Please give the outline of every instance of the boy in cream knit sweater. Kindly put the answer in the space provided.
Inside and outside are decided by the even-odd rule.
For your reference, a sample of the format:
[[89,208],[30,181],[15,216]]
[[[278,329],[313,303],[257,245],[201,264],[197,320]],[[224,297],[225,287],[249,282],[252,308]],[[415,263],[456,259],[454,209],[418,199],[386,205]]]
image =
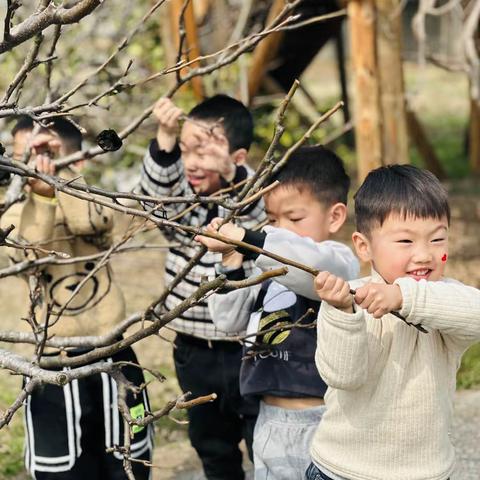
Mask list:
[[[319,315],[316,363],[322,377],[330,387],[325,397],[326,411],[314,437],[311,449],[313,461],[306,473],[306,480],[447,480],[453,472],[455,454],[450,438],[453,399],[457,369],[465,349],[480,339],[480,291],[443,276],[448,254],[448,235],[450,212],[446,193],[434,175],[427,171],[404,165],[395,165],[371,171],[355,197],[357,231],[352,236],[358,256],[372,266],[372,276],[349,283],[324,271],[315,278],[316,293],[323,299]],[[388,312],[399,312],[405,320],[400,319]],[[356,288],[354,297],[349,291]]]

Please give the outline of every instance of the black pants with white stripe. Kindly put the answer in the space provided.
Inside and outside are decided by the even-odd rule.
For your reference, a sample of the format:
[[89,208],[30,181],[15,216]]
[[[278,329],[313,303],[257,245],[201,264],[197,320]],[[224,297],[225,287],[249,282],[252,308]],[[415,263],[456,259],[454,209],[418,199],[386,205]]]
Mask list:
[[[25,461],[27,469],[35,480],[123,480],[127,478],[123,468],[123,457],[117,453],[107,453],[106,449],[115,445],[123,445],[123,420],[118,410],[117,397],[117,387],[115,381],[104,372],[74,381],[62,387],[47,384],[38,387],[26,401],[25,415],[26,435]],[[149,426],[144,428],[133,427],[134,436],[131,442],[131,457],[150,461],[153,445],[153,429]],[[129,392],[127,402],[133,417],[143,416],[144,410],[150,410],[145,390],[137,399]],[[127,379],[137,386],[144,382],[143,371],[130,365],[121,369]],[[133,350],[129,348],[105,360],[109,362],[127,361],[138,363]],[[133,467],[136,480],[149,479],[150,469],[134,461]]]
[[177,333],[174,352],[175,367],[179,384],[184,392],[191,391],[193,398],[215,392],[218,397],[215,401],[196,406],[188,410],[189,424],[189,437],[202,462],[205,475],[208,480],[244,480],[244,473],[242,466],[242,454],[239,448],[239,442],[244,438],[252,460],[252,451],[253,431],[258,411],[258,403],[241,397],[239,389],[239,373],[242,355],[242,347],[238,343],[223,341],[212,341],[209,345],[208,341]]

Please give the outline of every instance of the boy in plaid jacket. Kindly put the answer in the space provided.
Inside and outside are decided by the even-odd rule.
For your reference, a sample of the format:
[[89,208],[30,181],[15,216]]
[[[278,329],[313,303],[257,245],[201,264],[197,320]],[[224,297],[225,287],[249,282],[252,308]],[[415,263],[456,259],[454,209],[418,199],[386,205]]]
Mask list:
[[[244,438],[250,453],[257,406],[242,399],[239,392],[239,373],[242,351],[241,344],[227,340],[237,333],[227,333],[217,330],[210,316],[207,302],[200,302],[169,323],[176,332],[174,359],[178,380],[182,390],[191,392],[194,397],[216,392],[219,397],[216,401],[189,409],[189,434],[192,445],[200,456],[207,479],[243,480],[242,456],[237,444]],[[254,173],[245,164],[248,150],[253,138],[253,122],[250,112],[242,103],[225,95],[215,95],[196,106],[188,114],[177,140],[177,132],[183,113],[171,100],[164,98],[159,100],[154,110],[159,126],[156,138],[152,140],[144,158],[140,185],[142,193],[156,197],[167,196],[210,195],[224,188],[238,184]],[[215,264],[222,260],[219,253],[207,252],[170,294],[163,305],[164,311],[168,311],[196,291],[203,277],[215,276]],[[181,247],[170,247],[166,261],[165,286],[181,271],[200,248],[190,235],[171,230],[163,232]],[[198,227],[207,226],[213,218],[228,214],[222,206],[201,204],[190,211],[181,203],[168,205],[167,219]],[[261,200],[246,207],[237,218],[241,226],[251,229],[266,218]],[[254,262],[246,261],[244,265],[246,272],[251,273]],[[230,193],[234,199],[239,189],[233,189]]]

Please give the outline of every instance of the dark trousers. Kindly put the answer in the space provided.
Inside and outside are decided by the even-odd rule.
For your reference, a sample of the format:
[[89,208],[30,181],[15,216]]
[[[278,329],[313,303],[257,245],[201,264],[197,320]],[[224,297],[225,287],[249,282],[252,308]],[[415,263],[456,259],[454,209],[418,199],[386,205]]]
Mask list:
[[[32,477],[38,480],[126,480],[122,455],[118,453],[107,453],[105,449],[118,445],[123,445],[123,420],[118,410],[116,394],[117,390],[115,381],[105,373],[100,373],[74,381],[62,387],[47,384],[39,386],[26,401],[25,410],[26,439],[25,458],[26,467]],[[131,441],[131,456],[136,459],[151,460],[153,444],[153,430],[150,426],[143,428],[133,427],[133,437]],[[136,399],[130,392],[127,396],[127,404],[133,417],[142,417],[144,411],[149,411],[148,399],[145,391]],[[128,365],[121,370],[128,380],[139,387],[144,381],[143,372],[137,368]],[[151,469],[138,462],[131,462],[136,480],[148,480]],[[133,350],[129,348],[106,360],[112,362],[125,361],[138,363]]]
[[175,342],[174,356],[176,371],[179,383],[183,391],[193,393],[191,398],[216,393],[218,397],[215,401],[191,408],[188,412],[190,441],[201,459],[206,477],[210,480],[243,480],[242,455],[238,445],[242,438],[245,439],[251,460],[252,452],[253,431],[258,411],[258,403],[242,399],[239,390],[239,375],[242,353],[242,348],[237,342],[213,341],[210,346],[207,341],[178,333]]
[[313,462],[312,462],[307,469],[305,475],[305,480],[332,480],[331,478],[327,476],[319,470]]
[[[312,462],[307,469],[305,475],[305,480],[332,480],[332,479],[320,471],[313,462]],[[451,479],[446,479],[449,480]]]

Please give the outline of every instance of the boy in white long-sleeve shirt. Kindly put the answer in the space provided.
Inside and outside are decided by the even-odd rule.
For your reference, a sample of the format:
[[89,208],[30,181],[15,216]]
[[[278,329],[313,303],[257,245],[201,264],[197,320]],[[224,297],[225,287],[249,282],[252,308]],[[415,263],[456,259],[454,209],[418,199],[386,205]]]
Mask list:
[[[317,292],[324,300],[319,313],[316,361],[320,373],[330,388],[325,398],[327,409],[315,435],[311,450],[313,461],[306,473],[307,480],[444,480],[449,478],[454,468],[454,449],[449,437],[457,368],[467,347],[480,339],[480,291],[443,276],[448,254],[448,235],[450,212],[446,193],[438,180],[430,172],[406,165],[395,165],[371,171],[355,197],[357,230],[352,237],[359,258],[372,264],[372,276],[349,283],[326,272],[318,275],[315,282]],[[400,312],[405,322],[388,312]],[[356,288],[354,297],[349,291]]]
[[[313,289],[313,276],[290,266],[288,274],[257,286],[212,296],[208,304],[216,327],[227,332],[247,331],[245,354],[240,373],[240,391],[242,395],[262,398],[260,412],[255,428],[253,445],[256,480],[302,480],[309,461],[309,445],[324,409],[323,397],[327,387],[316,371],[314,357],[316,338],[314,322],[321,301]],[[306,147],[297,151],[287,164],[273,180],[279,180],[281,184],[264,197],[270,225],[261,232],[253,232],[228,223],[219,229],[222,235],[261,247],[270,252],[322,269],[327,269],[346,279],[355,278],[359,270],[358,262],[349,247],[327,239],[340,229],[346,219],[346,205],[349,181],[341,161],[336,155],[322,147]],[[239,252],[229,245],[202,236],[198,238],[213,251],[222,252],[222,266],[218,269],[230,279],[246,278],[241,264],[246,257],[254,258],[257,269],[264,271],[281,266],[278,262],[264,255],[252,255],[246,251]],[[217,231],[221,219],[215,219],[209,229]]]

